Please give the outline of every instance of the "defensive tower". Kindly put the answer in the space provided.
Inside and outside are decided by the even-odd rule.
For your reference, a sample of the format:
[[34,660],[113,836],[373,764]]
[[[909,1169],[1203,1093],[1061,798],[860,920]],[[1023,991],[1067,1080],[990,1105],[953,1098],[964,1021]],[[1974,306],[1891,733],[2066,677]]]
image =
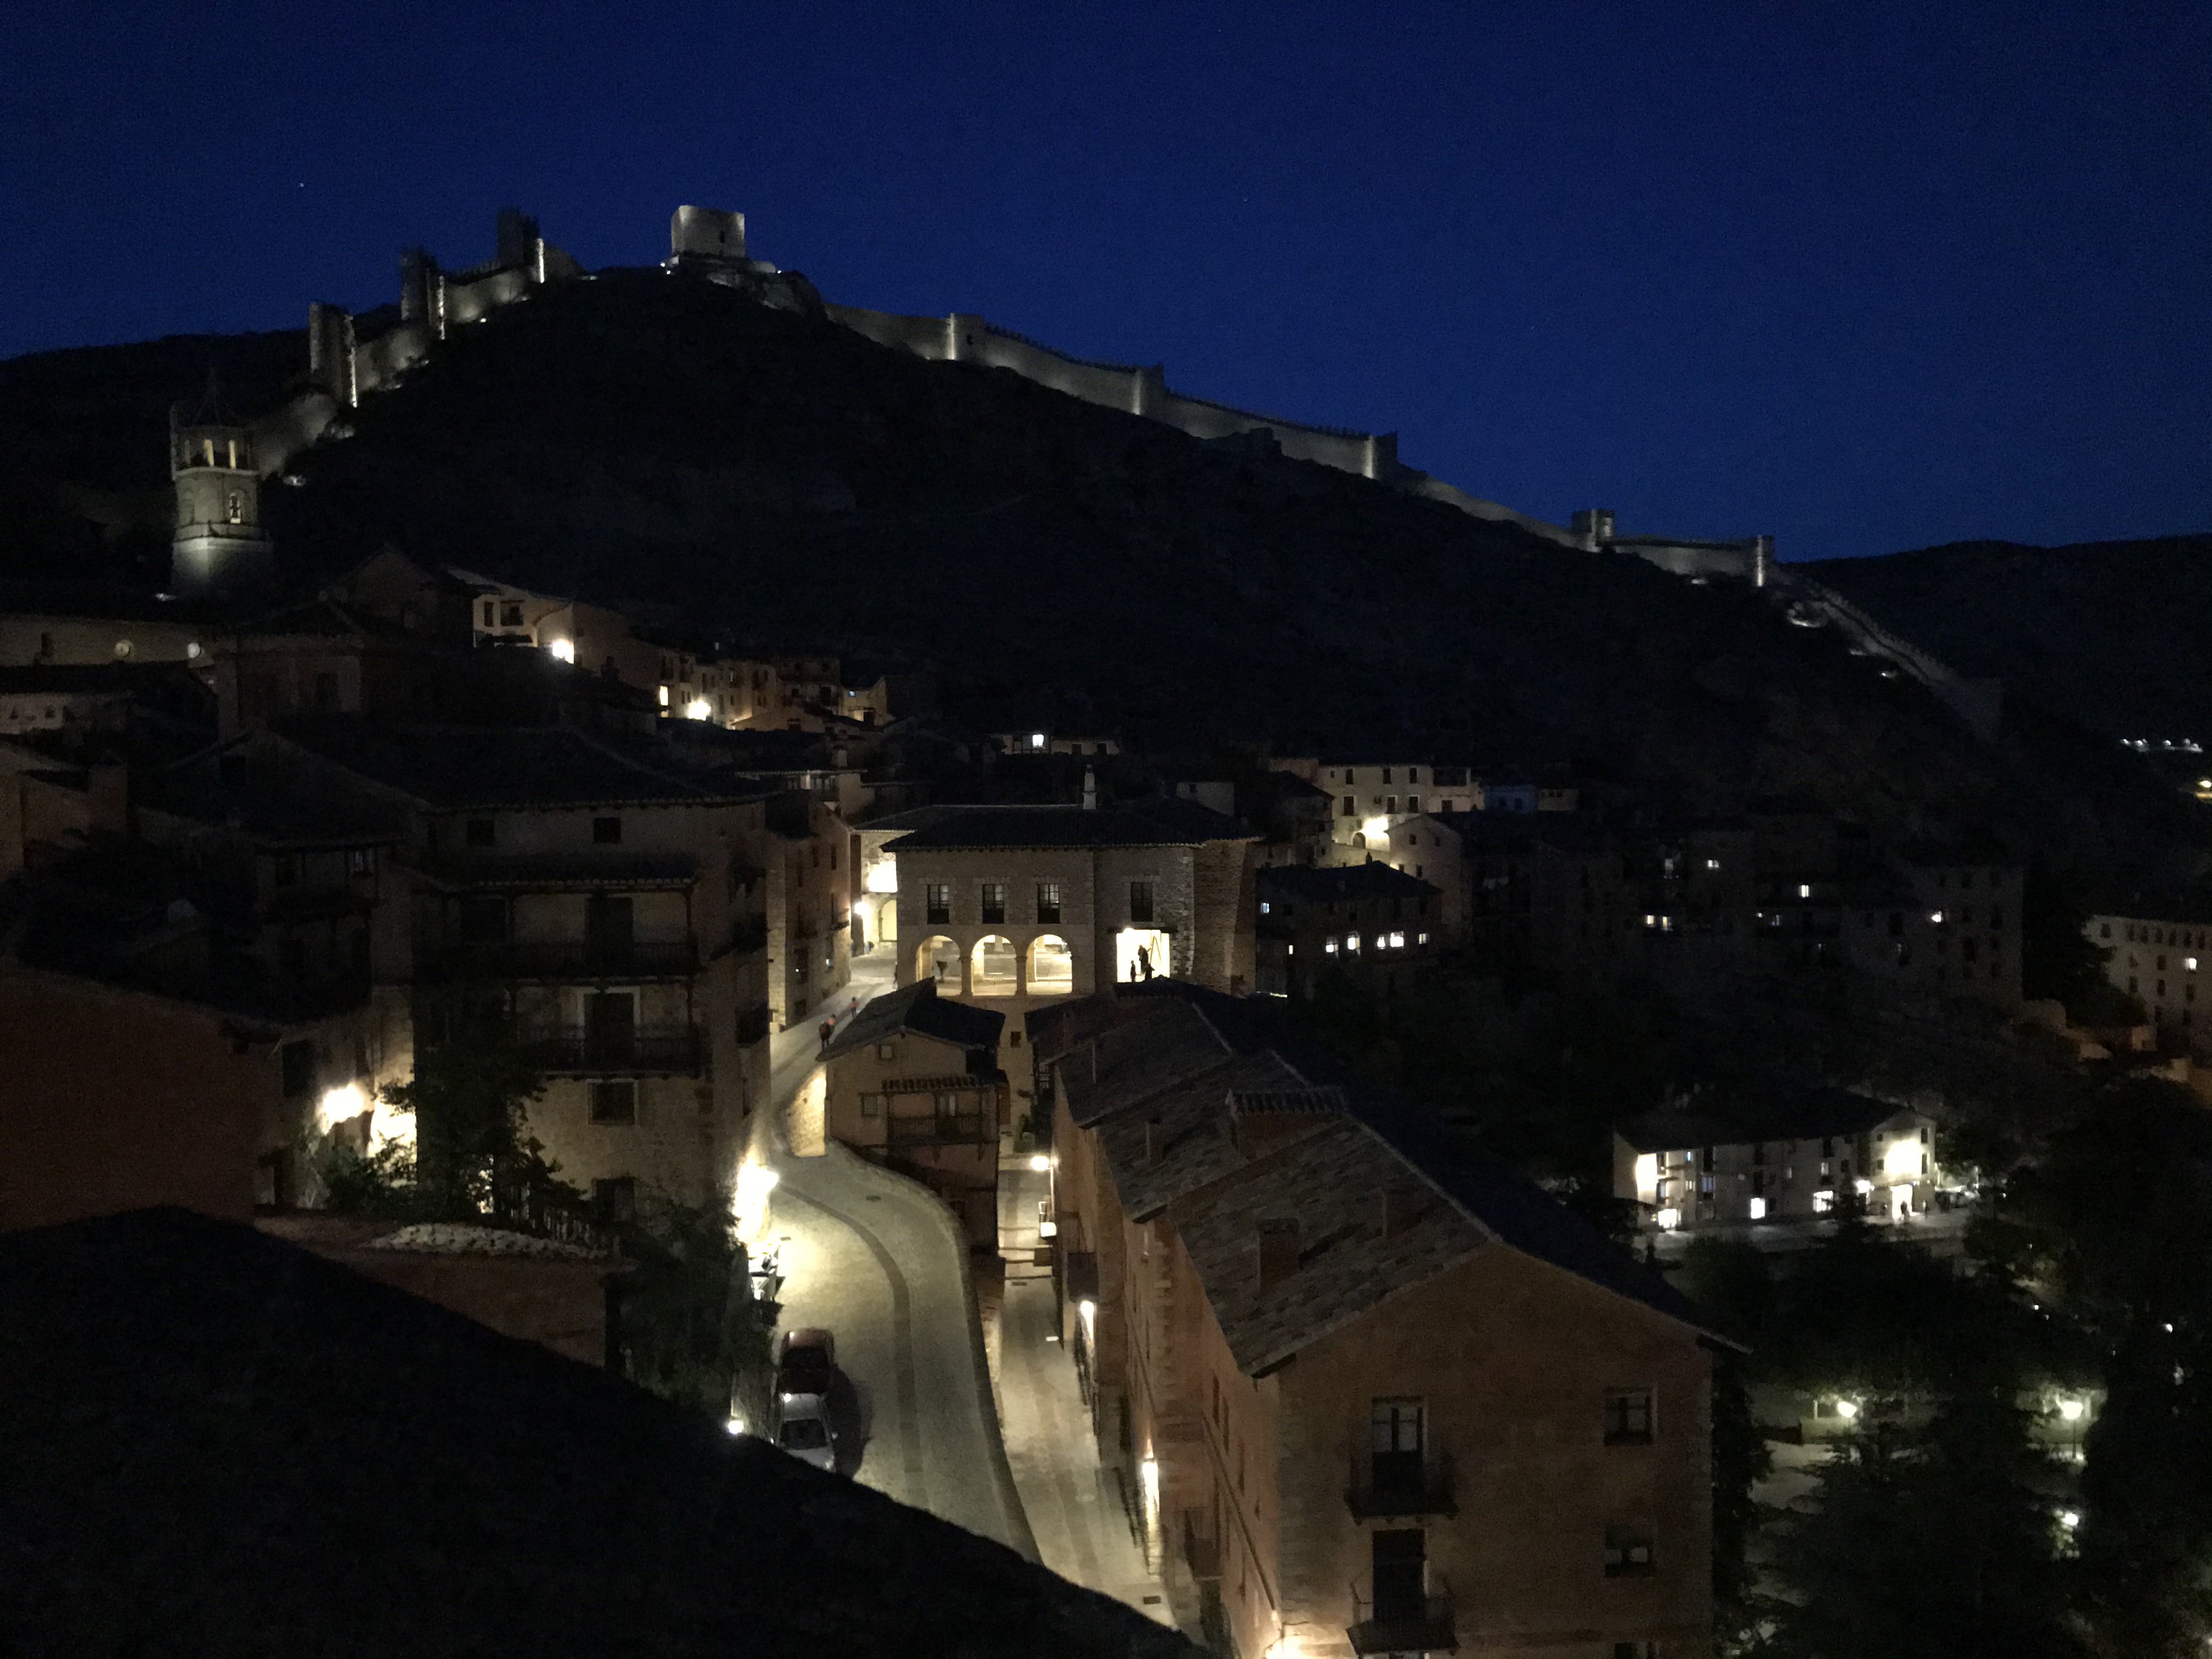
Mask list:
[[207,395],[197,410],[186,416],[182,404],[171,406],[170,463],[176,501],[171,586],[185,592],[229,592],[265,584],[275,576],[273,548],[262,529],[259,508],[260,480],[255,460],[252,427],[230,417],[222,407],[212,374]]

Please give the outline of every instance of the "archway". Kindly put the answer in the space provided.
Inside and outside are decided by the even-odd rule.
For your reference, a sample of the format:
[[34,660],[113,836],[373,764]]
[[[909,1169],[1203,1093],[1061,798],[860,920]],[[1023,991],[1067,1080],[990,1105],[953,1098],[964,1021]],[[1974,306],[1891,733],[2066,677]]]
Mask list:
[[961,954],[957,945],[951,938],[938,934],[924,939],[915,951],[915,980],[934,979],[940,991],[956,996],[962,991]]
[[1018,954],[1012,942],[1003,936],[989,935],[979,940],[973,950],[971,963],[970,994],[977,997],[1013,995],[1018,989]]
[[1027,979],[1028,991],[1036,995],[1066,994],[1073,991],[1073,951],[1065,940],[1054,935],[1041,935],[1030,945]]

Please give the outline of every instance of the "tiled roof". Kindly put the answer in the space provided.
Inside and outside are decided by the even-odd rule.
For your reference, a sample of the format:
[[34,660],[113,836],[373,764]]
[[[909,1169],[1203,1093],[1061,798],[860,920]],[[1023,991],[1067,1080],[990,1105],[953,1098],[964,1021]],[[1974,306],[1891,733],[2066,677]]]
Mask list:
[[837,1031],[825,1052],[828,1058],[886,1040],[901,1030],[909,1030],[969,1049],[995,1052],[1004,1028],[1006,1015],[938,996],[933,981],[926,979],[873,999]]
[[953,848],[1042,848],[1165,845],[1195,845],[1209,841],[1254,838],[1234,820],[1195,803],[1165,796],[1086,810],[1079,805],[994,805],[929,807],[870,823],[870,830],[910,829],[910,832],[889,845],[901,852]]
[[[1282,1146],[1174,1201],[1166,1212],[1204,1285],[1208,1303],[1239,1368],[1252,1376],[1263,1373],[1406,1288],[1423,1282],[1470,1256],[1490,1241],[1486,1229],[1433,1189],[1419,1188],[1411,1220],[1386,1236],[1383,1196],[1395,1183],[1406,1191],[1410,1170],[1372,1131],[1356,1119],[1341,1118],[1312,1136]],[[1295,1221],[1300,1249],[1297,1268],[1279,1283],[1262,1287],[1256,1243],[1261,1222]]]
[[1310,901],[1346,901],[1369,898],[1417,898],[1437,896],[1440,890],[1425,881],[1407,874],[1385,863],[1370,860],[1364,864],[1331,866],[1282,866],[1262,868],[1255,876],[1258,887],[1267,894]]
[[[1209,1194],[1236,1194],[1244,1249],[1261,1218],[1308,1217],[1308,1239],[1364,1237],[1358,1216],[1373,1211],[1373,1251],[1343,1253],[1277,1312],[1257,1303],[1238,1315],[1254,1334],[1238,1351],[1239,1363],[1264,1367],[1413,1279],[1440,1267],[1488,1237],[1684,1322],[1700,1325],[1699,1313],[1667,1283],[1546,1194],[1494,1162],[1448,1142],[1432,1113],[1352,1083],[1334,1058],[1271,1036],[1272,1022],[1237,1000],[1156,981],[1157,1014],[1106,1031],[1097,1038],[1095,1075],[1088,1044],[1072,1048],[1058,1064],[1061,1096],[1076,1123],[1098,1133],[1125,1212],[1137,1218],[1164,1211],[1180,1231],[1212,1212]],[[1429,1249],[1380,1236],[1382,1191],[1411,1180],[1437,1194],[1465,1226],[1449,1251],[1431,1227]],[[1267,1123],[1253,1157],[1237,1150],[1237,1106],[1246,1102],[1244,1115]],[[1217,1254],[1225,1296],[1239,1297],[1230,1254]],[[1266,1189],[1239,1188],[1246,1170],[1276,1170]],[[1365,1139],[1342,1140],[1351,1128]]]
[[732,779],[706,775],[661,753],[627,748],[566,727],[476,728],[449,726],[391,726],[339,716],[286,720],[278,727],[287,740],[338,766],[436,809],[725,803],[765,799],[773,791]]

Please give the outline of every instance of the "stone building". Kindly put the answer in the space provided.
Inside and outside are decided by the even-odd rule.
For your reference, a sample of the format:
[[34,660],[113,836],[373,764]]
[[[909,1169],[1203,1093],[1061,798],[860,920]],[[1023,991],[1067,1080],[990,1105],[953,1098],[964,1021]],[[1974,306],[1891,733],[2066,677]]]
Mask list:
[[2212,967],[2212,918],[2194,904],[2178,900],[2137,908],[2135,913],[2104,913],[2089,917],[2083,930],[2093,944],[2108,952],[2104,969],[2109,984],[2141,1002],[2159,1036],[2197,1060],[2212,1060],[2212,1008],[2200,1002],[2200,988]]
[[1311,998],[1334,975],[1361,994],[1384,1001],[1409,994],[1420,970],[1443,947],[1443,910],[1437,888],[1381,861],[1370,862],[1325,867],[1285,866],[1262,868],[1256,876],[1256,986],[1262,992],[1298,999]]
[[996,1062],[1005,1015],[939,997],[933,980],[925,979],[873,1000],[837,1032],[823,1055],[825,1133],[870,1159],[919,1181],[936,1193],[958,1218],[974,1248],[993,1249],[998,1240],[998,1165],[1001,1129],[1011,1127],[1009,1079]]
[[2023,869],[1996,849],[1958,849],[1917,842],[1897,852],[1882,875],[1845,887],[1839,896],[1842,959],[1861,972],[1924,995],[1980,1001],[2010,1013],[2021,1006]]
[[1645,1224],[1661,1231],[1698,1231],[1759,1224],[1807,1223],[1855,1212],[1887,1223],[1928,1211],[1942,1174],[1936,1161],[1933,1120],[1915,1110],[1840,1090],[1787,1089],[1736,1109],[1693,1106],[1653,1114],[1620,1127],[1613,1136],[1613,1195],[1639,1206]]
[[767,822],[772,792],[693,776],[649,750],[594,738],[571,728],[384,727],[343,717],[292,721],[242,736],[167,772],[159,783],[173,816],[204,846],[227,841],[233,812],[296,811],[295,804],[371,801],[395,824],[368,915],[370,1006],[386,1037],[386,1062],[408,1073],[417,1049],[447,1041],[473,1018],[495,1018],[512,1030],[547,1082],[529,1121],[565,1176],[618,1206],[630,1191],[653,1185],[692,1200],[732,1180],[767,1082],[769,875],[789,845]]
[[1118,983],[1172,976],[1240,995],[1254,987],[1253,836],[1231,819],[1189,802],[1154,796],[1116,805],[951,806],[922,808],[871,823],[870,832],[904,831],[882,843],[896,862],[899,984],[929,977],[946,997],[987,1002],[1008,1015],[1004,1066],[1023,1042],[1026,1011]]
[[777,1030],[801,1023],[851,980],[851,832],[830,805],[815,796],[786,790],[776,793],[770,799],[767,822],[773,836],[766,872],[768,987],[769,1015]]
[[1332,1074],[1327,1062],[1283,1049],[1245,1006],[1179,987],[1068,1010],[1043,1028],[1054,1093],[1054,1200],[1065,1335],[1089,1398],[1102,1461],[1120,1474],[1162,1557],[1170,1595],[1227,1652],[1339,1655],[1508,1650],[1543,1656],[1705,1652],[1710,1643],[1710,1346],[1714,1340],[1679,1295],[1542,1195],[1492,1166],[1450,1158],[1417,1123]]

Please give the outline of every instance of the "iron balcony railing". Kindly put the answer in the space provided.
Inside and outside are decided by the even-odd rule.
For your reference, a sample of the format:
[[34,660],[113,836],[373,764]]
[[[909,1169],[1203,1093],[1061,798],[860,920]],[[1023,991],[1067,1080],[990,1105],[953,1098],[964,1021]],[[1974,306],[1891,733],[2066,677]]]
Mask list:
[[698,952],[694,940],[673,941],[588,941],[453,943],[440,948],[432,957],[431,973],[441,977],[554,981],[685,978],[698,972]]
[[1431,1450],[1427,1452],[1353,1454],[1345,1498],[1352,1516],[1362,1519],[1383,1516],[1449,1516],[1456,1513],[1452,1464],[1447,1454]]
[[1356,1581],[1351,1588],[1354,1618],[1346,1634],[1355,1655],[1455,1651],[1457,1645],[1455,1611],[1449,1587],[1433,1577],[1425,1590],[1418,1594],[1363,1595]]
[[578,1026],[535,1028],[517,1032],[518,1043],[526,1061],[541,1071],[554,1073],[626,1074],[690,1074],[700,1071],[702,1054],[702,1034],[696,1026],[681,1024],[664,1026],[644,1025],[621,1030],[605,1030]]

